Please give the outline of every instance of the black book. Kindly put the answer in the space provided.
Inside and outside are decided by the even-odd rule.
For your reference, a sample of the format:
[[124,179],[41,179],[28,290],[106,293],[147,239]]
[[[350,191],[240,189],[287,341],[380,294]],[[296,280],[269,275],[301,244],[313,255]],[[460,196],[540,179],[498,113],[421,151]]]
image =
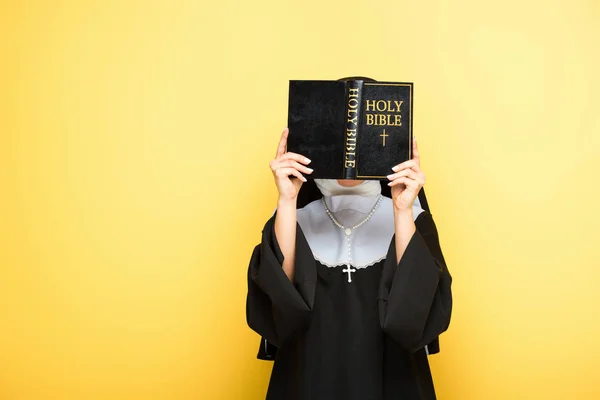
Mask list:
[[391,167],[411,158],[412,140],[412,118],[413,84],[397,82],[368,82],[361,80],[337,81],[327,81],[291,80],[289,84],[288,124],[289,132],[287,150],[304,155],[312,161],[310,166],[315,171],[306,178],[341,179],[361,179],[384,180],[388,174],[393,173]]

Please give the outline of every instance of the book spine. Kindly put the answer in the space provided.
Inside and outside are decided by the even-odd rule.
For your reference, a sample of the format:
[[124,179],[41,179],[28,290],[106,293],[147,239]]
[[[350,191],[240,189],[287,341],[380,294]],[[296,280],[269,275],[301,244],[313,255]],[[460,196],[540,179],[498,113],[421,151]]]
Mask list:
[[355,179],[357,166],[358,143],[357,139],[358,135],[362,101],[362,97],[363,81],[359,80],[352,80],[347,82],[346,99],[346,124],[344,150],[344,168],[343,175],[344,179]]

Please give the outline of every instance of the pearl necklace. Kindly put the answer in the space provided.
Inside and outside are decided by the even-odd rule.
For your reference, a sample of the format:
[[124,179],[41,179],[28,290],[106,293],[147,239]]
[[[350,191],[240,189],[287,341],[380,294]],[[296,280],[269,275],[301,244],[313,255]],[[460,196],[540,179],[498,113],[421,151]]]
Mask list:
[[325,211],[328,216],[334,224],[343,230],[345,234],[347,239],[348,253],[348,258],[347,269],[342,270],[344,273],[348,273],[348,282],[351,283],[351,273],[356,272],[356,268],[351,268],[352,260],[352,255],[351,248],[350,237],[353,231],[358,228],[369,220],[375,212],[382,200],[382,195],[379,193],[376,203],[368,214],[366,218],[354,226],[350,228],[345,227],[336,220],[329,209],[325,201],[324,197],[321,198]]

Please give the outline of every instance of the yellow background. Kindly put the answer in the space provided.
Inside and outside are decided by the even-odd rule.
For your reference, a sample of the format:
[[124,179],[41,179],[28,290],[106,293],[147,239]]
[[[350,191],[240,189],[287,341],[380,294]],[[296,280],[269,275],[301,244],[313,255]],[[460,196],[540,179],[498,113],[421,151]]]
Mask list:
[[440,399],[600,399],[599,183],[600,161],[600,3],[594,0],[422,1],[152,1],[130,0],[88,1],[5,1],[0,2],[0,371],[0,399],[263,399],[271,364],[255,360],[259,338],[245,326],[246,269],[250,252],[275,204],[276,192],[267,166],[286,121],[287,79],[333,79],[350,75],[366,75],[381,80],[415,81],[414,127],[428,178],[426,186],[454,283],[455,308],[450,331],[442,336],[442,353],[430,359]]

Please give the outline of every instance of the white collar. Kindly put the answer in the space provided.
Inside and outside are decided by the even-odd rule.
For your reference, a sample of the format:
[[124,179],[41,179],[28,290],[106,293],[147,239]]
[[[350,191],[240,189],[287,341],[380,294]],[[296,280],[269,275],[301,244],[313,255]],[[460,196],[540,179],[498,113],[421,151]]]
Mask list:
[[[335,267],[348,264],[348,238],[342,229],[335,225],[328,216],[320,199],[297,211],[297,220],[304,234],[316,260],[329,267]],[[358,228],[354,230],[350,236],[350,243],[352,251],[352,261],[350,265],[356,268],[366,268],[384,259],[395,231],[392,200],[384,196],[380,204],[369,220]],[[362,196],[354,195],[325,196],[325,201],[332,214],[338,222],[346,227],[355,225],[364,219],[371,211],[377,200],[378,196]],[[413,214],[415,220],[423,210],[417,198],[413,206]]]

